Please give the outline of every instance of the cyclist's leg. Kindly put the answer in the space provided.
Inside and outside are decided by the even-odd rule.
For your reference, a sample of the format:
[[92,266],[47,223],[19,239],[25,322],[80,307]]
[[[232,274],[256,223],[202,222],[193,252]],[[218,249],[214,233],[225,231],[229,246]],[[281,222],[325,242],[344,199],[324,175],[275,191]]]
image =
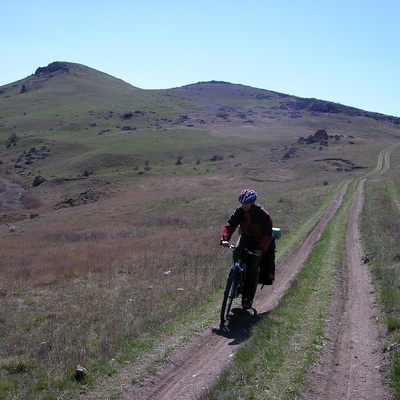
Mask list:
[[276,245],[275,240],[273,240],[267,252],[266,253],[266,257],[267,269],[270,275],[270,278],[273,280],[275,277],[275,259]]
[[242,304],[244,308],[251,308],[254,297],[256,292],[258,281],[258,266],[261,257],[255,256],[251,256],[248,262],[246,270],[246,279],[244,285],[244,292],[242,298]]
[[273,283],[275,276],[275,253],[276,249],[275,242],[274,240],[271,245],[267,251],[263,255],[259,265],[260,269],[259,276],[259,283],[263,285],[270,285]]

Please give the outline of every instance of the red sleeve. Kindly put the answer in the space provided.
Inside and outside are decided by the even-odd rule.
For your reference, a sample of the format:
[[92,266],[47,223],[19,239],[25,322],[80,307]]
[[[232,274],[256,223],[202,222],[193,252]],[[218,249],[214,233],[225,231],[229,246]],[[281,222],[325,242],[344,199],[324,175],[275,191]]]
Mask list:
[[229,241],[231,238],[236,229],[227,223],[226,223],[223,228],[222,235],[221,234],[221,239],[225,241]]
[[243,209],[239,206],[231,215],[226,223],[223,228],[223,230],[221,236],[221,240],[225,241],[229,241],[240,223],[240,219],[242,212],[243,214]]

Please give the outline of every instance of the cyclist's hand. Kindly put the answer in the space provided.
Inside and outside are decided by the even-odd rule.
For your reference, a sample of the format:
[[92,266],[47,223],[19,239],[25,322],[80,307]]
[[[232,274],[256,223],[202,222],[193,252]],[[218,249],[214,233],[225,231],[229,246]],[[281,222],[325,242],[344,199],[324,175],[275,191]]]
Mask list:
[[220,245],[225,247],[229,247],[229,245],[230,245],[228,241],[221,240]]

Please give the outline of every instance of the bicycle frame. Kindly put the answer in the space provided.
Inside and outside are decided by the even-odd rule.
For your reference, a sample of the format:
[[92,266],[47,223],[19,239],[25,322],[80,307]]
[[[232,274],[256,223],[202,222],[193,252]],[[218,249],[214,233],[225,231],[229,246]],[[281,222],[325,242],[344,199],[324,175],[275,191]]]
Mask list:
[[[220,314],[221,324],[223,324],[228,318],[229,313],[234,299],[235,299],[242,295],[244,290],[244,284],[246,276],[246,263],[243,259],[246,255],[242,253],[254,254],[243,248],[237,259],[230,268],[225,287],[223,300]],[[235,246],[230,246],[231,250],[236,250]]]
[[246,264],[240,259],[238,259],[231,267],[230,271],[230,275],[232,272],[235,276],[234,285],[234,299],[239,297],[243,292],[243,288],[245,280]]

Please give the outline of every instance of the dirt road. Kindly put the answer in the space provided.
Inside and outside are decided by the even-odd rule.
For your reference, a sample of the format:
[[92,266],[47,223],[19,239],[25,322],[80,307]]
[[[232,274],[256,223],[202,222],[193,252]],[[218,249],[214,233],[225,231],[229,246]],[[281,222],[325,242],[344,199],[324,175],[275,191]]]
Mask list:
[[363,255],[358,226],[358,220],[363,206],[363,194],[365,179],[359,183],[350,214],[346,235],[346,239],[341,274],[341,285],[338,285],[331,309],[330,320],[326,329],[327,335],[330,339],[318,363],[310,374],[311,390],[304,394],[303,399],[328,399],[332,400],[347,399],[358,400],[391,399],[383,373],[388,366],[388,361],[382,352],[383,327],[379,322],[382,318],[377,302],[372,281],[372,276],[368,266],[362,260]]
[[[327,328],[327,335],[331,340],[323,352],[319,362],[310,373],[311,389],[304,394],[304,399],[340,399],[365,400],[390,399],[383,373],[388,364],[382,353],[381,342],[380,312],[376,300],[371,276],[368,266],[362,262],[362,251],[358,227],[358,220],[362,209],[364,181],[362,179],[357,189],[349,219],[341,275],[341,282],[335,295]],[[203,332],[186,347],[179,350],[171,357],[168,367],[157,375],[149,377],[141,385],[128,387],[122,399],[155,400],[195,399],[213,383],[222,370],[227,367],[241,344],[249,335],[253,318],[234,319],[225,332],[210,328]],[[345,182],[342,186],[318,223],[295,253],[284,263],[279,265],[276,282],[271,288],[257,294],[255,308],[262,311],[261,318],[276,306],[293,278],[301,268],[327,224],[341,204],[349,182]],[[381,173],[389,167],[390,148],[380,153],[375,173]]]

